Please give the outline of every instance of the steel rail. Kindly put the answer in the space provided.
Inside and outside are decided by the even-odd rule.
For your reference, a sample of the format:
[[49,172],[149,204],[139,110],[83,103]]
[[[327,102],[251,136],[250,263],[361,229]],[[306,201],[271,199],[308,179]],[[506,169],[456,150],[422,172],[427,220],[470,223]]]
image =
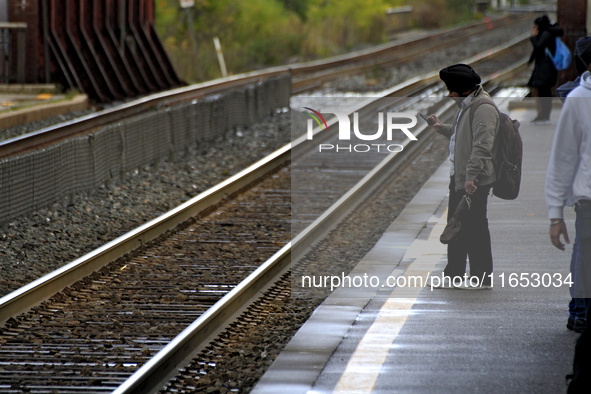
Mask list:
[[[373,170],[369,173],[351,190],[343,196],[292,241],[285,246],[251,274],[243,281],[176,337],[112,393],[117,394],[146,393],[157,391],[164,380],[181,365],[199,351],[219,333],[233,319],[289,269],[292,261],[298,259],[324,234],[328,231],[375,187],[380,184],[411,155],[425,143],[407,140],[403,143],[404,149],[400,152],[390,154]],[[421,137],[431,132],[424,126],[417,131],[416,136]],[[299,145],[308,143],[305,135],[296,140],[291,144]],[[333,131],[338,122],[333,118],[327,129]]]
[[[481,22],[473,22],[458,27],[443,29],[437,32],[387,44],[372,48],[323,60],[270,68],[264,70],[246,73],[197,84],[151,95],[130,102],[40,130],[0,142],[0,158],[20,153],[54,143],[72,136],[91,133],[100,127],[140,113],[156,106],[166,106],[210,95],[227,89],[241,87],[266,79],[287,74],[304,77],[303,80],[293,82],[293,88],[300,89],[319,80],[325,80],[327,76],[310,76],[308,80],[303,76],[335,68],[334,76],[355,72],[366,65],[369,60],[372,64],[386,64],[396,57],[396,52],[407,47],[422,48],[426,43],[433,42],[441,45],[441,40],[464,34],[473,30],[477,32],[485,30],[485,25]],[[490,21],[503,26],[515,21],[509,16],[503,16]],[[344,71],[335,69],[345,65],[354,68]]]
[[[331,68],[326,67],[327,63],[315,69],[309,67],[292,68],[292,75],[294,79],[292,83],[292,89],[295,94],[317,87],[319,83],[358,73],[369,66],[378,66],[386,67],[411,61],[421,56],[431,48],[438,50],[455,45],[465,40],[467,36],[475,32],[469,32],[469,28],[473,29],[479,25],[473,25],[454,31],[452,36],[448,31],[426,37],[416,38],[407,43],[400,43],[396,49],[400,49],[408,45],[415,50],[400,56],[393,56],[391,44],[386,44],[382,47],[373,48],[364,53],[358,52],[354,62],[350,60],[344,54],[342,60],[334,58],[331,63]],[[501,26],[505,26],[512,21],[502,18],[492,22],[501,22]],[[525,16],[517,20],[523,20]],[[483,26],[483,31],[487,28]]]
[[[469,32],[472,34],[489,29],[481,20],[476,22],[470,22],[463,25],[428,33],[402,40],[384,44],[363,50],[333,57],[329,59],[308,62],[297,64],[290,66],[294,77],[304,74],[308,74],[362,61],[370,60],[374,62],[379,58],[384,56],[391,58],[391,51],[400,49],[406,47],[420,48],[422,51],[421,45],[433,41],[440,44],[443,38],[459,36],[466,38],[462,34]],[[497,27],[506,25],[517,20],[522,20],[526,16],[521,16],[517,18],[512,18],[508,15],[503,16],[491,19],[490,23],[497,24]]]
[[[417,137],[421,136],[423,142],[406,140],[403,144],[404,148],[401,152],[391,153],[377,166],[295,238],[274,255],[176,337],[112,393],[124,394],[156,392],[168,380],[172,377],[179,366],[186,364],[249,305],[290,268],[293,262],[297,262],[303,256],[377,187],[383,184],[405,161],[409,157],[422,148],[434,131],[424,123],[416,132]],[[500,79],[507,78],[522,70],[526,59],[483,80],[483,84],[490,85]],[[448,102],[435,112],[441,119],[450,116],[455,109],[455,104]],[[306,136],[302,136],[293,142],[294,147],[306,143]],[[328,126],[328,130],[334,129],[337,121],[333,118]],[[407,83],[399,88],[408,88]],[[396,91],[394,87],[389,95]]]
[[233,76],[154,94],[114,107],[106,109],[66,122],[0,142],[0,158],[20,153],[65,139],[77,135],[90,133],[100,127],[138,114],[157,106],[163,106],[204,97],[227,89],[240,87],[255,83],[261,80],[289,74],[289,70],[283,69],[279,70],[266,70]]
[[[11,293],[0,299],[0,323],[4,322],[10,317],[29,309],[52,295],[105,265],[157,237],[166,231],[175,227],[190,217],[196,215],[211,205],[215,204],[225,197],[239,190],[267,172],[290,160],[292,143],[298,146],[306,145],[306,140],[298,139],[216,186],[202,193],[173,210],[116,239],[55,271]],[[421,77],[417,77],[389,89],[383,92],[383,97],[403,96],[408,95],[433,83],[437,78],[437,73],[431,73]],[[465,61],[471,63],[506,52],[511,46],[521,42],[523,38],[519,37],[509,43],[488,51],[486,56],[476,56]],[[377,100],[371,99],[352,112],[370,105]],[[332,125],[337,121],[333,119],[330,123]]]
[[238,192],[258,179],[288,162],[291,155],[291,144],[288,144],[226,180],[198,195],[172,210],[127,233],[95,250],[9,294],[0,299],[0,325],[11,317],[24,312],[72,284],[90,274],[170,230],[174,229],[178,225],[195,216],[233,194]]
[[[57,292],[153,239],[199,213],[242,189],[265,174],[283,165],[291,159],[292,147],[300,147],[311,142],[301,137],[218,185],[204,192],[169,212],[153,220],[94,251],[0,299],[0,323],[31,308],[50,297]],[[203,338],[209,338],[224,326],[220,321],[225,321],[250,302],[255,294],[270,284],[277,273],[285,270],[285,263],[271,263],[271,261],[283,261],[292,251],[284,248],[250,276],[252,286],[243,281],[238,287],[198,320],[202,323],[190,325],[199,327],[200,334],[183,341],[173,341],[177,350],[186,352],[173,354],[155,364],[151,361],[146,368],[172,369],[189,349],[194,347],[194,341],[203,342]],[[386,91],[383,96],[394,96],[425,88],[425,84],[422,79],[417,78]],[[377,176],[392,168],[394,162],[410,155],[420,144],[410,144],[400,153],[391,155],[392,163],[379,165],[372,173]],[[301,235],[292,241],[297,254],[304,249],[302,238],[315,239],[320,231],[326,231],[325,225],[314,224],[314,235]],[[360,198],[362,192],[360,187],[360,191],[347,193],[348,198]],[[335,214],[325,213],[321,220],[332,220]],[[234,306],[223,305],[230,297]],[[337,120],[333,120],[329,129],[334,128]],[[365,179],[379,179],[368,175]],[[488,56],[493,56],[496,52],[489,52]],[[430,73],[425,79],[433,79]],[[341,200],[341,214],[344,209]],[[370,186],[363,186],[367,191]]]
[[[301,146],[306,143],[303,137],[287,145],[218,185],[200,194],[173,210],[114,240],[88,254],[77,259],[63,267],[11,293],[0,299],[0,323],[4,322],[9,318],[30,308],[87,275],[116,259],[157,237],[166,231],[175,227],[182,222],[244,187],[254,180],[283,164],[291,159],[292,146]],[[403,96],[423,88],[437,80],[437,73],[431,73],[421,77],[417,77],[382,92],[384,97]],[[511,42],[488,51],[486,55],[480,55],[466,60],[467,63],[474,63],[507,51],[512,45],[519,44],[524,38],[519,37]],[[367,102],[362,104],[355,111],[371,104],[376,99],[371,99]],[[507,70],[493,76],[498,79],[502,75],[508,75]],[[336,119],[331,119],[329,128],[336,123]],[[519,66],[523,69],[525,61],[522,61]]]

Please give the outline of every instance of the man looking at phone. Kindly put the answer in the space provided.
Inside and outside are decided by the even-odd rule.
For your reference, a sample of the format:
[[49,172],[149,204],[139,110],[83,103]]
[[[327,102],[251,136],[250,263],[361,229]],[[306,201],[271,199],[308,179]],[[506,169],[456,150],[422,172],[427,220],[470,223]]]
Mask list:
[[[493,144],[499,123],[499,115],[489,94],[480,86],[481,78],[469,65],[457,64],[442,69],[439,74],[449,92],[448,96],[454,100],[459,109],[452,124],[442,124],[435,114],[427,118],[430,126],[451,140],[449,145],[451,166],[449,191],[448,222],[453,215],[457,206],[465,195],[469,195],[471,201],[470,210],[455,241],[448,243],[448,262],[443,273],[445,277],[453,278],[457,276],[464,277],[466,270],[466,258],[469,258],[471,277],[478,277],[478,286],[472,286],[469,281],[458,287],[464,289],[490,289],[493,266],[490,235],[487,217],[487,205],[488,195],[496,176],[493,164]],[[485,98],[489,103],[478,105],[471,117],[471,106]],[[449,281],[442,281],[442,287],[449,287]]]

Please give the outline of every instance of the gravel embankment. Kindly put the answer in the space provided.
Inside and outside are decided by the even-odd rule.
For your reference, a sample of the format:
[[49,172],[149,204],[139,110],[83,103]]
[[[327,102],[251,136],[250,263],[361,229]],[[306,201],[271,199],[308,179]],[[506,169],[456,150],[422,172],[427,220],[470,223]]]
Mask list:
[[81,111],[75,111],[47,118],[37,121],[27,123],[3,129],[0,129],[0,141],[7,140],[22,135],[46,128],[57,124],[66,122],[89,114],[95,112],[93,109],[89,109]]
[[158,168],[146,166],[139,172],[128,174],[126,179],[113,183],[110,188],[103,186],[90,195],[79,195],[73,205],[67,199],[47,209],[40,210],[32,215],[9,222],[6,231],[0,231],[0,296],[5,295],[41,276],[48,273],[169,210],[230,176],[272,152],[290,141],[290,112],[275,115],[228,140],[217,143],[215,147],[205,147],[197,151],[191,151],[188,158],[178,159],[174,162],[162,162]]
[[[388,68],[377,66],[362,74],[340,78],[331,83],[329,88],[318,91],[304,94],[298,96],[339,95],[352,92],[363,93],[368,96],[377,95],[380,91],[396,85],[414,77],[438,70],[446,66],[459,62],[483,52],[483,51],[505,43],[509,40],[513,39],[522,34],[529,32],[533,23],[533,19],[520,22],[513,26],[491,31],[463,42],[459,45],[455,45],[444,49],[431,51],[422,58],[407,64]],[[532,53],[529,51],[522,56],[528,56]],[[516,58],[515,61],[521,60]]]

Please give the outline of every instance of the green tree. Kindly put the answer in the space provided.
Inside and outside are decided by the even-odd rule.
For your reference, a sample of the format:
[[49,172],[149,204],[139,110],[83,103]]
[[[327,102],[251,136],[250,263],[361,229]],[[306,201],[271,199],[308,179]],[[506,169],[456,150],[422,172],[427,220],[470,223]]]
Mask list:
[[[190,83],[216,78],[221,74],[213,42],[214,36],[220,39],[228,73],[235,74],[264,67],[330,56],[366,46],[386,42],[386,10],[391,7],[409,4],[416,8],[422,19],[417,19],[418,26],[437,27],[470,17],[469,5],[476,0],[246,0],[195,0],[195,6],[188,9],[181,9],[178,0],[156,0],[156,27],[168,53],[180,77]],[[190,30],[189,20],[193,20],[193,31]]]
[[284,5],[286,9],[292,11],[299,16],[302,21],[307,21],[308,0],[280,0]]

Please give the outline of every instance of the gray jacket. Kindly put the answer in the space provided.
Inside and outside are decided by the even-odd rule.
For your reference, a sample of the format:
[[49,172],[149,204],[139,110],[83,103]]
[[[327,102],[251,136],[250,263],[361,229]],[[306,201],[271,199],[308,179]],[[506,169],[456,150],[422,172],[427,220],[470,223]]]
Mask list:
[[497,111],[493,106],[485,104],[479,106],[475,111],[472,124],[470,124],[470,107],[477,99],[486,97],[490,99],[490,95],[480,87],[462,101],[459,113],[456,117],[453,124],[444,124],[439,133],[451,139],[455,131],[454,142],[450,141],[450,160],[452,160],[455,185],[456,190],[462,190],[467,180],[479,180],[478,185],[482,186],[491,184],[496,180],[496,176],[493,163],[493,144],[499,125],[499,116]]

